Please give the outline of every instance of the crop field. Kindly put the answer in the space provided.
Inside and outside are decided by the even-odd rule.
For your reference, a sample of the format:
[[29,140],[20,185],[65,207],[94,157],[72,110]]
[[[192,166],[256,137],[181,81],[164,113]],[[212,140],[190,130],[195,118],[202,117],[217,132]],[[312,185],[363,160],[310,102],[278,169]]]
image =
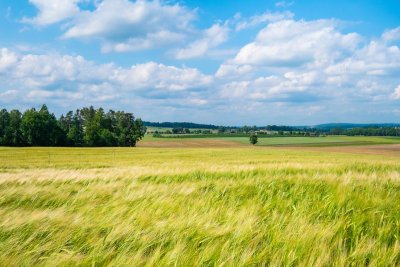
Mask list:
[[[374,137],[358,136],[354,137],[346,136],[307,137],[275,137],[259,135],[257,146],[292,146],[315,147],[338,146],[350,146],[369,145],[392,144],[400,144],[400,137]],[[139,146],[169,146],[177,146],[187,144],[189,146],[193,146],[193,142],[197,142],[204,145],[213,144],[209,141],[216,141],[232,142],[237,144],[249,144],[249,136],[234,136],[230,137],[229,135],[206,135],[195,137],[191,137],[191,135],[185,135],[170,137],[158,138],[150,135],[146,135],[141,143],[139,143]],[[218,142],[213,143],[218,144]]]
[[240,146],[225,148],[96,148],[0,148],[0,266],[99,266],[103,265],[122,266],[213,266],[218,265],[233,266],[265,265],[306,266],[394,266],[400,264],[400,157],[391,155],[366,155],[325,151],[315,151],[257,146]]

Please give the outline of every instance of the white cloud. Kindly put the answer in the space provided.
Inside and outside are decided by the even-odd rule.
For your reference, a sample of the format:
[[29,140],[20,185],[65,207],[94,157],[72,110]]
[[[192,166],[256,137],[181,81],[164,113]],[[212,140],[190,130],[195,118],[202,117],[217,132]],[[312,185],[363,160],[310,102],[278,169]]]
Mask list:
[[147,62],[149,63],[135,65],[128,69],[117,69],[111,79],[114,80],[128,88],[151,88],[174,91],[180,91],[192,88],[200,88],[209,85],[212,81],[211,77],[203,74],[196,69],[190,68],[180,68],[158,64],[154,62]]
[[[192,91],[207,87],[213,82],[213,77],[201,73],[198,69],[184,67],[180,68],[152,62],[134,65],[130,68],[124,68],[111,64],[97,64],[82,57],[56,54],[46,54],[40,55],[30,54],[18,55],[11,52],[7,49],[2,49],[4,55],[14,54],[13,61],[8,60],[7,68],[0,68],[0,74],[3,78],[0,82],[0,88],[7,90],[0,93],[1,97],[10,99],[14,96],[19,97],[21,101],[33,102],[38,101],[54,101],[63,99],[66,103],[85,102],[101,102],[122,99],[136,94],[140,96],[157,97],[161,94],[165,98],[173,96],[175,92],[183,95],[188,94]],[[1,61],[6,57],[2,55]],[[16,90],[12,88],[21,88]]]
[[65,82],[83,82],[87,81],[96,82],[111,74],[115,67],[110,64],[105,64],[97,66],[94,62],[87,61],[82,56],[74,56],[54,54],[34,55],[36,54],[27,54],[20,57],[16,63],[13,72],[13,76],[17,79],[23,80],[26,85],[34,87],[43,87]]
[[329,101],[337,103],[359,101],[366,103],[384,103],[400,97],[400,89],[392,90],[399,84],[400,66],[400,48],[388,42],[397,38],[397,29],[387,30],[380,38],[367,41],[357,33],[343,33],[339,30],[342,25],[339,21],[331,20],[323,20],[309,21],[282,20],[271,22],[257,34],[255,40],[243,46],[233,58],[227,60],[220,66],[215,75],[220,81],[226,81],[219,86],[221,97],[230,99],[234,102],[241,103],[245,100],[251,103],[263,101],[292,103]]
[[400,84],[394,91],[392,95],[392,98],[398,100],[400,100]]
[[398,72],[400,68],[400,49],[396,46],[389,46],[384,42],[380,40],[373,40],[365,46],[360,48],[348,57],[336,63],[326,67],[326,73],[333,75],[339,75],[354,74],[364,75],[366,74],[372,76],[389,75],[395,72]]
[[213,25],[208,29],[204,30],[201,38],[195,41],[188,45],[188,47],[176,51],[175,56],[178,59],[185,59],[199,57],[205,55],[210,49],[214,48],[227,41],[228,38],[229,28],[225,22],[224,26],[218,23]]
[[310,90],[319,83],[321,79],[317,72],[300,73],[288,72],[280,76],[275,75],[262,77],[259,77],[253,80],[247,80],[239,82],[236,81],[225,84],[222,88],[221,93],[223,97],[234,98],[245,98],[258,101],[267,100],[274,100],[285,101],[294,93],[301,93]]
[[254,68],[250,65],[245,65],[227,64],[222,64],[217,71],[215,75],[216,75],[216,77],[222,78],[222,77],[226,78],[228,77],[235,78],[238,76],[242,76],[246,74],[251,72],[253,69]]
[[286,12],[266,12],[260,15],[256,15],[251,17],[250,19],[241,21],[237,23],[235,28],[237,32],[248,28],[258,26],[256,25],[264,24],[268,22],[274,22],[287,19],[290,19],[294,17],[294,14],[288,11],[284,11]]
[[400,40],[400,27],[397,27],[397,28],[386,30],[382,35],[382,39],[385,41],[393,41]]
[[293,112],[308,114],[322,112],[321,118],[329,112],[334,116],[337,112],[345,115],[358,111],[363,116],[364,111],[379,119],[373,112],[380,111],[382,107],[392,111],[397,109],[400,92],[400,67],[399,28],[387,29],[380,37],[369,39],[354,32],[344,32],[340,20],[295,20],[291,12],[265,13],[246,19],[235,16],[234,20],[223,23],[216,23],[207,29],[196,29],[192,23],[196,16],[195,12],[172,2],[113,0],[105,0],[97,2],[92,10],[81,10],[77,13],[71,9],[56,20],[41,10],[36,17],[25,21],[38,25],[43,25],[66,21],[62,28],[65,32],[64,38],[95,40],[100,41],[103,52],[117,52],[136,51],[161,47],[178,59],[205,57],[209,58],[221,52],[218,47],[227,41],[230,34],[244,36],[244,32],[236,33],[230,29],[238,31],[265,24],[254,39],[249,41],[239,49],[231,47],[230,54],[223,54],[225,58],[213,76],[207,75],[195,68],[171,66],[151,61],[129,67],[121,67],[114,64],[98,64],[79,56],[52,54],[32,54],[26,51],[15,52],[6,48],[0,49],[0,99],[3,103],[18,100],[25,103],[52,102],[83,106],[92,103],[122,103],[133,106],[140,102],[153,107],[159,112],[183,109],[194,106],[197,110],[208,109],[208,115],[223,109],[227,117],[239,115],[245,108],[260,112],[260,118],[266,117],[261,112],[272,106],[278,109],[282,118]]
[[72,17],[79,13],[79,9],[78,4],[81,0],[29,0],[29,2],[35,6],[38,10],[38,16],[31,18],[24,18],[23,22],[32,24],[40,26],[43,26],[56,23]]
[[101,42],[103,52],[122,52],[143,50],[162,47],[183,42],[193,31],[191,23],[196,17],[195,11],[186,8],[178,4],[171,4],[163,1],[153,0],[139,0],[135,1],[125,0],[105,0],[93,1],[94,9],[86,10],[79,7],[80,3],[93,2],[90,0],[29,0],[38,10],[37,16],[30,18],[23,18],[22,22],[39,26],[45,26],[60,22],[65,22],[61,28],[64,32],[62,38],[67,39],[96,40]]
[[82,11],[73,19],[72,24],[63,35],[64,38],[89,39],[99,39],[104,42],[103,51],[114,51],[119,52],[132,51],[164,46],[168,44],[175,43],[182,40],[190,29],[190,23],[195,17],[195,13],[177,4],[173,5],[164,4],[158,1],[148,1],[140,0],[133,2],[126,0],[103,0],[94,11]]
[[320,62],[318,63],[330,62],[334,59],[341,57],[355,49],[360,41],[359,35],[354,33],[346,34],[342,34],[335,29],[335,21],[328,20],[306,21],[283,20],[277,22],[271,23],[259,32],[254,42],[248,44],[242,48],[233,61],[237,64],[281,66],[293,67],[312,62]]
[[16,90],[8,90],[4,92],[0,92],[0,102],[3,102],[14,101],[18,94],[18,91]]
[[171,32],[167,30],[163,30],[155,33],[148,33],[144,36],[140,37],[136,37],[127,39],[120,42],[107,42],[103,44],[102,48],[102,52],[106,52],[105,53],[114,51],[117,52],[125,52],[134,51],[147,50],[158,47],[171,45],[172,44],[177,43],[185,38],[184,34]]
[[1,50],[0,48],[0,71],[5,69],[14,64],[17,60],[17,55],[6,48],[2,48]]

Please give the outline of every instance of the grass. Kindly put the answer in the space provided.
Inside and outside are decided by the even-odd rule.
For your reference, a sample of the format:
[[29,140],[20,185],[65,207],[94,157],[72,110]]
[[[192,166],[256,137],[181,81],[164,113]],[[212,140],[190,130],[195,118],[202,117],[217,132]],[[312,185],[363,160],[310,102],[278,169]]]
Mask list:
[[400,264],[400,162],[398,157],[328,153],[255,147],[234,148],[163,149],[149,148],[0,148],[0,266],[99,266],[103,265],[122,266],[213,266],[217,265],[238,266],[262,265],[297,266],[395,266]]

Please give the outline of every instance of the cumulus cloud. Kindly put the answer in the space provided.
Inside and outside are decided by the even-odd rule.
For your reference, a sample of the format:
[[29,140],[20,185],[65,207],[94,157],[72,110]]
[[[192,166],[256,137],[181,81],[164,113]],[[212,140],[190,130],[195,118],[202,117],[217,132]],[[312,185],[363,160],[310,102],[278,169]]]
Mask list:
[[235,57],[234,62],[238,64],[262,65],[285,66],[291,67],[301,65],[311,61],[331,61],[332,59],[340,57],[356,48],[360,40],[359,34],[354,33],[346,34],[342,34],[335,29],[335,21],[329,20],[305,21],[283,20],[277,22],[271,23],[259,32],[254,42],[250,43],[243,47]]
[[238,22],[235,27],[236,31],[240,31],[249,28],[257,26],[261,24],[265,24],[265,23],[278,21],[286,19],[290,19],[294,17],[294,14],[288,11],[284,11],[286,12],[266,12],[260,15],[256,15],[244,20]]
[[214,48],[227,41],[228,37],[229,29],[227,23],[223,24],[218,23],[213,25],[208,29],[204,30],[201,38],[195,41],[190,44],[185,48],[180,49],[176,51],[175,56],[178,59],[185,59],[199,57],[205,55],[210,49]]
[[43,26],[56,23],[72,17],[78,14],[80,10],[79,9],[78,4],[82,0],[56,0],[58,1],[50,0],[29,0],[29,2],[35,6],[38,10],[37,16],[32,18],[25,18],[21,21],[39,26]]
[[[180,68],[152,62],[134,65],[129,68],[120,67],[113,64],[97,64],[80,56],[75,56],[55,54],[44,54],[40,55],[30,54],[19,55],[7,49],[2,49],[0,62],[7,62],[7,68],[0,68],[0,76],[4,76],[0,84],[0,88],[5,88],[4,92],[0,92],[2,97],[9,99],[13,96],[18,96],[21,100],[29,102],[63,99],[67,102],[81,101],[98,102],[114,100],[136,95],[141,96],[152,95],[156,91],[168,98],[168,94],[174,95],[174,92],[189,93],[208,86],[213,82],[213,78],[193,68]],[[8,60],[9,56],[13,54],[13,60]]]
[[[283,101],[297,101],[290,98],[291,94],[298,93],[303,93],[311,89],[319,83],[320,77],[317,72],[300,73],[288,72],[280,76],[276,75],[261,77],[259,77],[253,80],[246,80],[238,82],[236,81],[225,84],[222,88],[221,92],[223,97],[232,98],[243,98],[252,99],[258,101],[268,100]],[[300,101],[304,101],[304,99],[299,99]]]
[[5,69],[12,65],[17,61],[17,57],[16,54],[10,51],[6,48],[2,48],[1,50],[0,48],[0,71]]
[[215,75],[220,81],[225,81],[220,87],[220,96],[226,98],[241,102],[245,99],[251,102],[284,102],[289,103],[331,101],[348,102],[361,101],[372,103],[382,103],[398,98],[400,94],[397,87],[394,93],[393,89],[399,84],[400,66],[400,48],[390,42],[397,39],[397,28],[386,30],[380,38],[368,40],[356,33],[341,33],[341,22],[333,20],[318,20],[312,21],[285,19],[270,23],[259,32],[253,41],[243,46],[235,56],[221,64]]
[[[31,3],[43,3],[38,15],[24,21],[37,25],[45,25],[66,21],[62,28],[64,39],[100,40],[103,52],[115,52],[136,51],[161,47],[177,59],[208,58],[219,52],[218,47],[228,41],[229,35],[242,34],[245,29],[258,26],[262,28],[254,38],[241,47],[235,49],[233,54],[227,54],[214,75],[208,75],[195,68],[171,66],[151,61],[126,67],[122,67],[115,64],[98,64],[79,56],[52,54],[32,54],[28,52],[18,52],[5,48],[0,49],[0,101],[5,102],[17,99],[31,103],[47,101],[58,101],[62,103],[123,103],[136,106],[140,101],[148,106],[157,106],[157,111],[172,116],[174,109],[195,107],[199,109],[223,110],[227,116],[240,115],[245,107],[250,110],[265,110],[267,106],[306,114],[328,112],[340,106],[340,112],[346,115],[356,111],[372,113],[383,108],[393,111],[400,97],[400,50],[399,46],[400,28],[387,29],[377,38],[366,38],[355,32],[342,31],[343,23],[334,19],[311,20],[296,20],[291,12],[265,13],[246,19],[236,15],[233,21],[215,23],[206,29],[198,29],[192,25],[197,13],[176,3],[153,1],[105,0],[97,1],[92,10],[75,10],[80,1],[69,1],[74,7],[65,7],[58,19],[51,18],[50,12],[62,12],[43,6],[51,1],[32,0]],[[282,119],[290,112],[281,112]]]
[[140,0],[133,2],[126,0],[104,0],[98,4],[94,11],[83,11],[73,20],[72,24],[63,35],[64,38],[91,39],[100,39],[105,42],[104,51],[115,51],[119,52],[139,50],[162,46],[182,40],[185,34],[190,29],[190,23],[195,17],[195,13],[177,4],[173,5],[164,4],[157,1],[148,1]]
[[212,82],[212,77],[202,74],[199,70],[191,68],[179,68],[172,66],[167,66],[162,64],[158,64],[154,62],[147,62],[149,63],[135,65],[128,69],[118,68],[111,79],[116,81],[126,87],[139,88],[151,88],[174,91],[180,91],[192,88],[199,88],[207,86]]
[[382,38],[385,41],[393,41],[400,40],[400,27],[398,27],[396,28],[387,30],[383,33]]
[[393,75],[399,72],[400,66],[400,48],[397,46],[388,46],[383,40],[372,40],[366,45],[362,47],[346,58],[331,65],[326,67],[326,73],[333,75],[342,75],[355,74],[371,76]]
[[38,13],[35,17],[29,18],[23,18],[22,22],[40,26],[45,26],[64,21],[62,28],[65,32],[63,33],[62,38],[67,39],[96,40],[102,42],[102,52],[120,52],[135,51],[155,48],[180,43],[188,37],[188,34],[193,32],[191,23],[196,17],[195,11],[186,8],[178,4],[171,4],[155,0],[154,1],[142,0],[133,1],[127,0],[109,0],[93,1],[94,8],[90,10],[85,10],[80,8],[79,4],[89,2],[89,0],[29,0],[38,9]]
[[226,64],[222,64],[217,71],[215,75],[216,77],[221,78],[228,78],[228,77],[232,78],[236,78],[237,76],[242,77],[243,77],[243,75],[250,73],[254,68],[250,65],[246,65]]
[[[97,1],[87,0],[62,0],[58,1],[40,0],[30,0],[32,4],[36,6],[38,10],[37,16],[30,18],[24,18],[22,22],[40,26],[45,26],[64,21],[61,28],[63,32],[61,38],[100,42],[102,52],[106,53],[113,52],[129,52],[162,48],[168,50],[168,54],[172,54],[178,59],[186,59],[209,55],[225,55],[227,51],[216,51],[217,47],[228,40],[229,26],[229,21],[222,24],[217,22],[207,29],[198,29],[192,24],[197,17],[196,11],[185,7],[177,3],[173,4],[169,2],[154,0],[101,0]],[[246,28],[262,22],[275,20],[287,15],[286,13],[267,13],[257,17],[251,18],[250,21],[242,21],[239,27]],[[83,10],[79,5],[91,2],[94,8]]]
[[217,73],[218,77],[233,71],[240,74],[237,70],[252,70],[263,67],[294,69],[300,66],[310,65],[317,66],[328,66],[347,58],[356,52],[360,45],[362,40],[361,36],[355,33],[342,34],[337,28],[338,22],[333,20],[298,21],[292,20],[282,20],[270,23],[258,33],[254,41],[247,44],[239,50],[235,57],[223,63]]

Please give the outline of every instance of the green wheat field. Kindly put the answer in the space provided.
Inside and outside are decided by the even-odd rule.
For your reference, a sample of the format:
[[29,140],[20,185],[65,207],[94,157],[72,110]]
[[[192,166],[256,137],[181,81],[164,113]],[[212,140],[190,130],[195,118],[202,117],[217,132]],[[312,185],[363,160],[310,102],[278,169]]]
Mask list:
[[284,148],[240,146],[225,148],[152,148],[148,147],[128,148],[0,148],[0,266],[263,266],[400,266],[400,160],[397,156],[314,151]]

